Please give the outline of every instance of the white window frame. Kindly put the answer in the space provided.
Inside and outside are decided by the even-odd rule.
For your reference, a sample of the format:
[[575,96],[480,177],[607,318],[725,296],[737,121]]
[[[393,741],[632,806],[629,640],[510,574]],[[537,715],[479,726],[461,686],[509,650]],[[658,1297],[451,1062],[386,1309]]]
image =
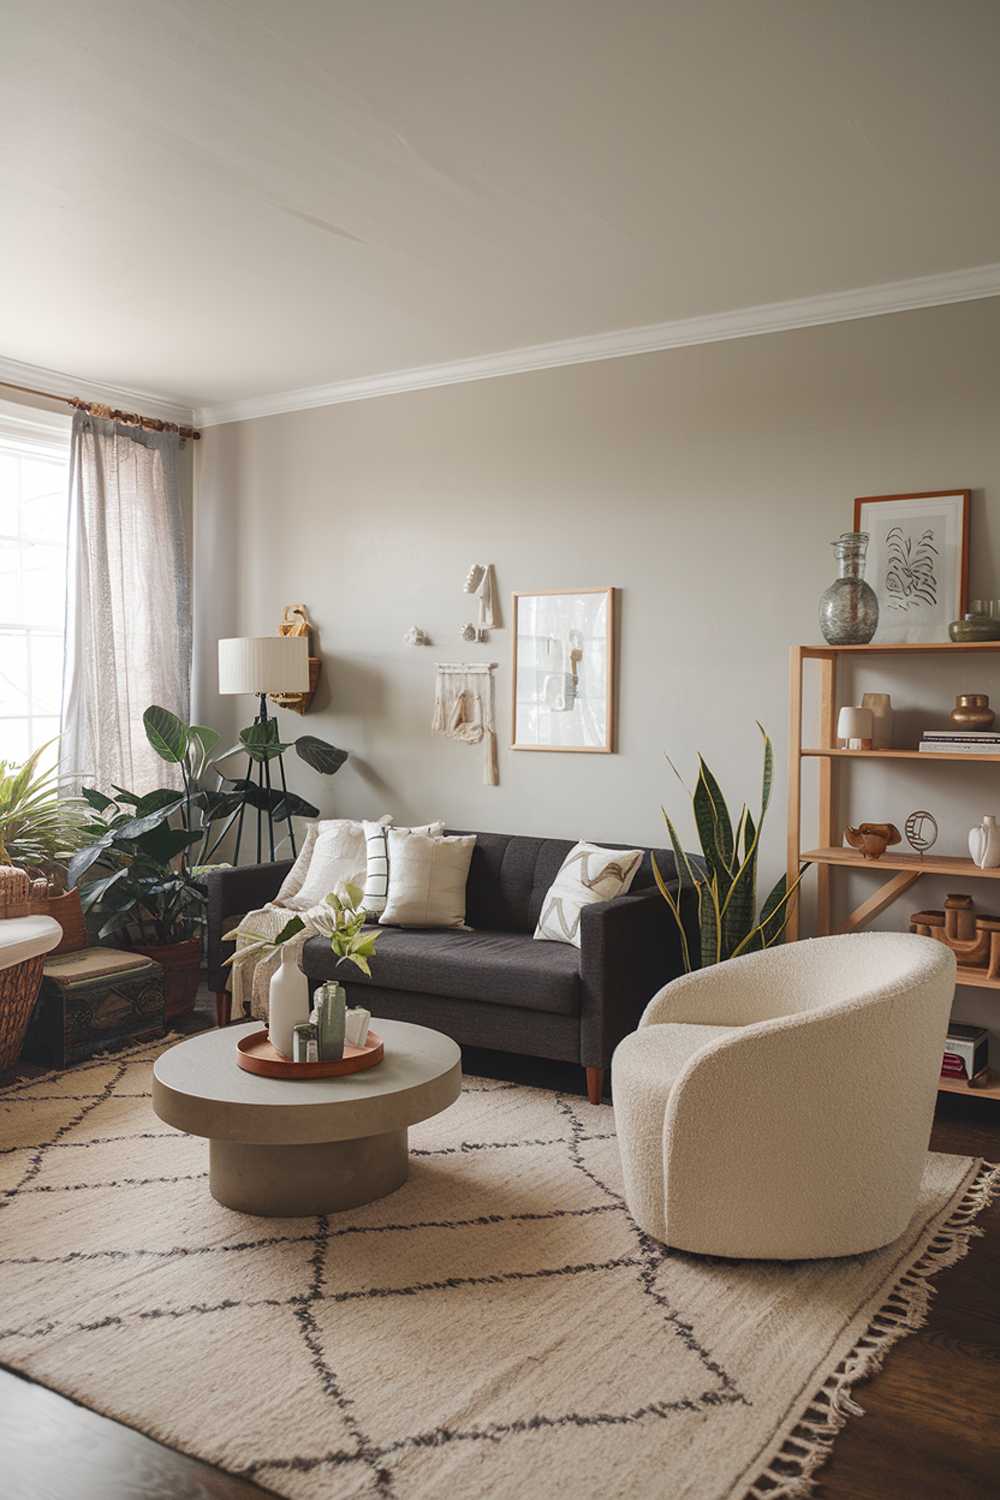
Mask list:
[[[21,456],[63,460],[69,470],[71,417],[0,400],[0,449],[14,452]],[[38,718],[57,718],[56,734],[61,731],[61,715],[37,715],[32,712],[32,637],[53,639],[64,638],[64,629],[57,630],[3,619],[3,602],[0,598],[0,632],[24,635],[27,649],[27,712],[0,715],[0,721],[27,721],[29,745],[34,745],[33,721]],[[23,540],[20,535],[12,536],[4,533],[0,539],[18,544]]]

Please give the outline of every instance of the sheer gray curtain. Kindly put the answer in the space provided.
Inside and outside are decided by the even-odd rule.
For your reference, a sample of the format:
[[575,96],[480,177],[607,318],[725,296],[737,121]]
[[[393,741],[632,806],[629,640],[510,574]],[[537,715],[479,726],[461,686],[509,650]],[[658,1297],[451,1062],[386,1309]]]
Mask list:
[[151,751],[142,724],[143,711],[156,703],[187,719],[190,713],[191,583],[186,531],[178,487],[178,455],[182,440],[175,434],[154,432],[78,412],[72,421],[66,630],[60,763],[62,771],[104,790],[114,784],[140,794],[171,781],[171,768]]

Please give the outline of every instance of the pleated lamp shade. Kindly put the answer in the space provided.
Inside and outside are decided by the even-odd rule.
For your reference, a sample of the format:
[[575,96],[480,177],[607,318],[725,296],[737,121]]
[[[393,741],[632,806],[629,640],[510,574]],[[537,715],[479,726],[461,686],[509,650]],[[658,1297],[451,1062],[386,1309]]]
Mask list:
[[304,635],[219,639],[219,694],[262,694],[307,692],[309,688],[308,641]]

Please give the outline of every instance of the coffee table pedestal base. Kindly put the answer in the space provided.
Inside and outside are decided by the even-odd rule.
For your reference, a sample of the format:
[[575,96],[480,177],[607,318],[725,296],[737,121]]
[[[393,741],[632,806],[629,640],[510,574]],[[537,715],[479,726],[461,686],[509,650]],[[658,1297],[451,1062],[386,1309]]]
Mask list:
[[310,1145],[263,1145],[209,1139],[209,1183],[212,1196],[224,1206],[247,1214],[271,1217],[291,1217],[338,1212],[371,1202],[396,1190],[408,1179],[408,1131],[404,1129],[379,1135]]

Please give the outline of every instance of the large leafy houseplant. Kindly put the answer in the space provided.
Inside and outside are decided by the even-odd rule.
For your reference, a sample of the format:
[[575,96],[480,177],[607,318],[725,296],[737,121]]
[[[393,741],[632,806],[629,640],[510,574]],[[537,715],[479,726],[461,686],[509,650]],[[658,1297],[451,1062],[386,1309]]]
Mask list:
[[[755,820],[744,803],[735,824],[717,780],[701,756],[692,803],[702,854],[699,869],[692,863],[666,810],[662,809],[674,855],[678,885],[675,893],[671,891],[653,858],[656,883],[678,926],[684,968],[689,971],[773,946],[782,940],[789,916],[789,907],[806,867],[801,870],[789,889],[785,874],[774,885],[757,911],[757,870],[760,839],[773,783],[773,746],[764,728],[758,724],[763,740],[763,769],[760,812]],[[685,890],[693,891],[697,901],[698,941],[696,949],[684,920]]]
[[0,761],[0,865],[13,864],[32,871],[39,870],[49,874],[64,864],[87,838],[87,807],[82,800],[65,794],[67,778],[60,776],[55,766],[41,767],[42,759],[56,741],[52,740],[41,746],[21,765]]
[[[115,786],[111,795],[86,786],[82,795],[90,810],[86,844],[69,862],[71,885],[94,873],[82,892],[84,908],[97,918],[99,940],[112,939],[136,947],[161,947],[190,942],[204,927],[207,890],[201,876],[246,808],[266,807],[276,821],[289,821],[294,816],[318,816],[318,809],[297,794],[260,785],[248,776],[226,776],[219,765],[237,753],[261,764],[282,750],[274,720],[242,730],[237,744],[213,757],[221,737],[209,726],[188,724],[167,710],[153,705],[143,715],[148,742],[164,762],[177,768],[181,787],[158,788],[142,796]],[[299,756],[315,768],[330,774],[346,761],[346,753],[312,736],[303,736],[294,744]]]

